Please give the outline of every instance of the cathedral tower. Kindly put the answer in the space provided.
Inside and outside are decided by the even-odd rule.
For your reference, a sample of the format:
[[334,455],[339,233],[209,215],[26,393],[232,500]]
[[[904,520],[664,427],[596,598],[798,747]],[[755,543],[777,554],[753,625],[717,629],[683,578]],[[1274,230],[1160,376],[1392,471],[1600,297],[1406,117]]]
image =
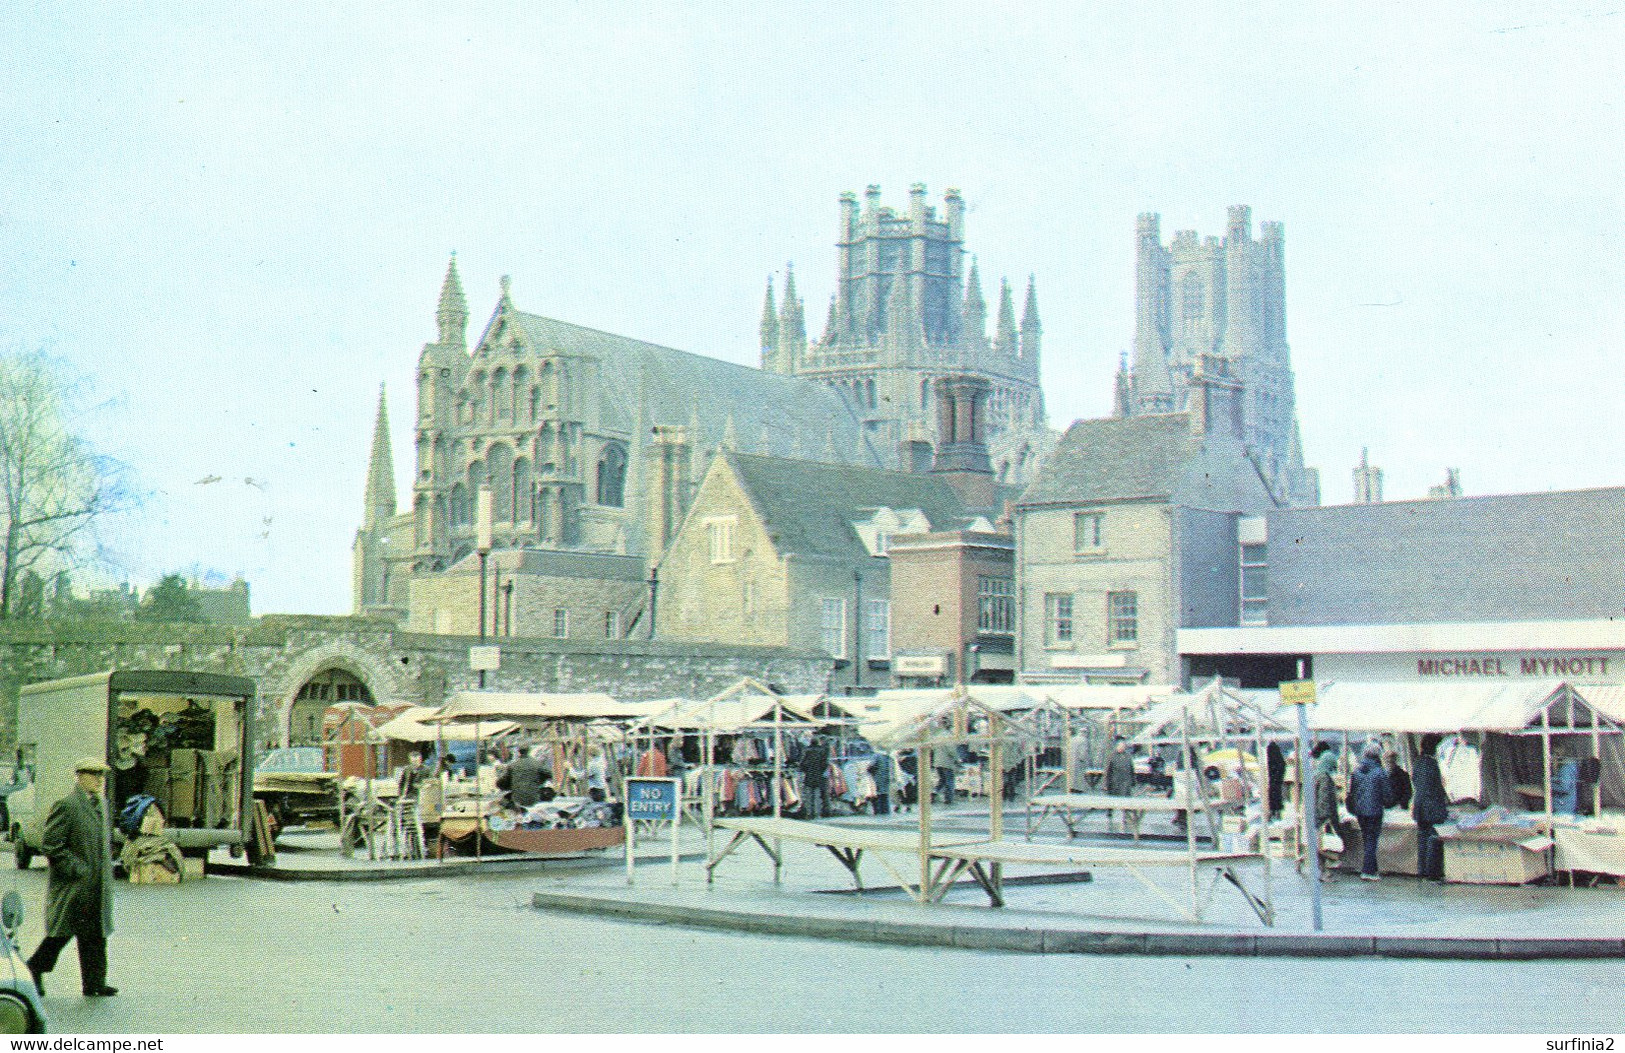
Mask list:
[[849,191],[839,197],[836,285],[822,339],[808,343],[792,275],[786,278],[783,306],[772,326],[767,319],[775,301],[771,286],[765,303],[761,329],[763,369],[821,380],[841,391],[861,418],[877,449],[897,451],[903,443],[937,436],[939,417],[933,404],[937,381],[944,376],[975,376],[986,382],[986,440],[1001,482],[1023,484],[1054,440],[1046,425],[1040,382],[1041,329],[1035,280],[1030,277],[1019,322],[1010,285],[1002,280],[990,340],[988,312],[975,262],[965,267],[965,204],[957,189],[944,192],[940,211],[928,203],[926,186],[914,183],[903,212],[883,205],[880,187],[869,185],[862,198]]
[[1200,238],[1195,231],[1178,231],[1166,246],[1160,241],[1160,217],[1151,212],[1138,216],[1136,232],[1136,323],[1128,397],[1120,400],[1132,414],[1178,411],[1187,407],[1191,384],[1205,356],[1218,356],[1242,386],[1243,440],[1279,499],[1292,505],[1317,504],[1320,498],[1317,472],[1304,466],[1297,436],[1295,385],[1285,333],[1284,228],[1279,222],[1264,222],[1258,239],[1253,239],[1251,208],[1236,205],[1228,210],[1226,236]]

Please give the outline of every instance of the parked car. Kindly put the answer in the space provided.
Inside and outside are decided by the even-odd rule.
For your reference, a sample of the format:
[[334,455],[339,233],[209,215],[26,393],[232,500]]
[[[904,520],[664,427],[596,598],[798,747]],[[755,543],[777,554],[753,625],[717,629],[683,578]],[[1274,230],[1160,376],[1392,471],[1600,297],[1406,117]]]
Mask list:
[[260,760],[254,773],[253,797],[264,804],[273,824],[273,834],[283,828],[323,822],[336,823],[339,817],[338,791],[339,774],[326,770],[323,748],[318,747],[288,747],[270,750]]
[[37,1034],[47,1032],[48,1022],[42,1000],[16,944],[16,934],[22,923],[24,914],[22,898],[15,889],[0,897],[0,940],[6,961],[0,968],[0,1034]]

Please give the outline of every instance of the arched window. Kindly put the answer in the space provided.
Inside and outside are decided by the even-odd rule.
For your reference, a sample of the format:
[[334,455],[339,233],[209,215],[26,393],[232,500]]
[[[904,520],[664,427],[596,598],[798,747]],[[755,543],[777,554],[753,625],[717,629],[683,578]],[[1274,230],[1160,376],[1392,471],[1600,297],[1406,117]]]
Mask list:
[[495,423],[498,418],[511,417],[512,413],[512,405],[508,400],[509,392],[507,370],[499,367],[493,372],[491,380],[491,389],[492,407],[491,422]]
[[515,511],[514,518],[515,523],[530,523],[534,521],[532,497],[532,483],[531,462],[523,456],[515,458],[512,471],[512,500]]
[[461,481],[453,486],[451,493],[450,510],[451,521],[454,527],[466,527],[472,524],[472,512],[468,489]]
[[510,390],[507,395],[508,401],[515,423],[530,423],[530,421],[521,421],[526,408],[525,395],[529,382],[528,372],[524,366],[517,366],[513,371]]
[[511,482],[513,467],[513,453],[505,443],[495,443],[489,450],[487,456],[490,483],[493,493],[493,505],[492,518],[495,523],[514,523],[514,506]]
[[627,462],[626,453],[620,445],[612,443],[605,447],[597,465],[597,483],[596,500],[598,505],[614,507],[624,507],[624,491]]

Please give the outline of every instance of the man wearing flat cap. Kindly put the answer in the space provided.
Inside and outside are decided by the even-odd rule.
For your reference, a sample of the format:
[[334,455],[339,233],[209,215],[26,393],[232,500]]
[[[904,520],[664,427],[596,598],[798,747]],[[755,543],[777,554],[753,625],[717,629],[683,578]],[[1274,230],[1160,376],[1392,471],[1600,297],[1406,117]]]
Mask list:
[[83,994],[88,997],[107,997],[118,992],[107,984],[106,940],[112,931],[113,881],[109,822],[102,794],[108,769],[101,760],[88,756],[75,765],[77,787],[51,807],[44,829],[41,848],[50,862],[45,909],[47,934],[27,963],[40,994],[44,994],[43,976],[52,970],[69,939],[77,939]]

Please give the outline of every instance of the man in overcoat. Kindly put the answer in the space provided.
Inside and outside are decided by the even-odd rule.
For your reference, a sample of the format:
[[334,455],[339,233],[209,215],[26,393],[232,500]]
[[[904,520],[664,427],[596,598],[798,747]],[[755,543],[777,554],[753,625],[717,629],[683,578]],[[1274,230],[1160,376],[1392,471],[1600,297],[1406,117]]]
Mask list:
[[85,758],[75,764],[76,788],[52,806],[45,825],[41,851],[50,860],[45,913],[47,934],[26,964],[43,996],[43,976],[52,970],[69,939],[77,939],[83,994],[89,998],[116,995],[117,989],[107,985],[106,941],[113,929],[113,880],[109,821],[102,795],[108,767],[97,758]]

